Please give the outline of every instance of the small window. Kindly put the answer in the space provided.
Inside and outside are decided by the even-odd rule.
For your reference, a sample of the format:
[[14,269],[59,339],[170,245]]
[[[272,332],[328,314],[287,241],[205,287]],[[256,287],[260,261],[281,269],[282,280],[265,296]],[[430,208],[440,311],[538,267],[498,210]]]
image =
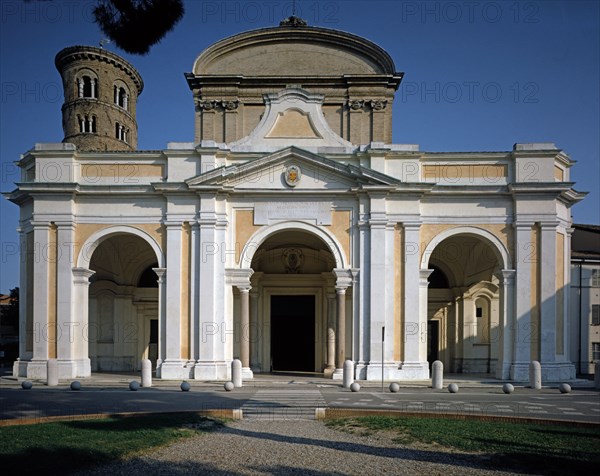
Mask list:
[[476,317],[479,318],[483,317],[483,308],[481,307],[476,307]]
[[592,360],[595,361],[600,361],[600,343],[592,343]]
[[592,271],[591,282],[591,286],[594,287],[600,287],[600,270],[598,269],[593,269]]
[[128,110],[128,95],[126,89],[122,87],[115,85],[114,88],[114,100],[115,104],[122,108],[126,110]]
[[600,304],[593,304],[592,307],[592,314],[591,325],[600,325]]
[[78,79],[78,96],[81,98],[97,98],[97,89],[96,91],[97,84],[97,80],[86,75]]

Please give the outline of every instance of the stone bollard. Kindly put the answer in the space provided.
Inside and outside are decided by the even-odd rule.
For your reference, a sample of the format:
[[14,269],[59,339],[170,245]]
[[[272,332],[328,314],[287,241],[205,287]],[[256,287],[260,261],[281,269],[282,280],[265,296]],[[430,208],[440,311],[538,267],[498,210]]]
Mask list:
[[141,387],[152,387],[152,367],[150,359],[141,359]]
[[594,369],[595,369],[595,373],[594,378],[595,389],[596,389],[600,390],[600,361],[596,361]]
[[529,366],[529,373],[530,387],[533,389],[540,390],[542,387],[541,364],[537,361],[532,361]]
[[353,375],[354,371],[354,366],[353,361],[349,360],[346,360],[343,365],[343,388],[349,388],[354,381]]
[[432,365],[432,389],[443,389],[443,364],[440,360],[435,360]]
[[234,385],[234,387],[239,388],[243,387],[242,386],[242,362],[238,359],[234,359],[232,362],[231,366],[232,376],[232,381]]
[[52,358],[53,359],[48,359],[47,364],[47,386],[57,386],[59,382],[58,373],[58,364],[57,360]]

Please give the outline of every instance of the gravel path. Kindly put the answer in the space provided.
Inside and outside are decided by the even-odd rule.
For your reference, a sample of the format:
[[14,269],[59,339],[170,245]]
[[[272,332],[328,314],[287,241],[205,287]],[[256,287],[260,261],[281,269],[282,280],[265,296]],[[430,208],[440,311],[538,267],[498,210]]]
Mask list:
[[483,456],[452,452],[432,446],[407,447],[393,442],[387,433],[379,433],[369,436],[351,434],[328,428],[321,422],[305,420],[269,421],[243,420],[230,423],[216,431],[184,439],[149,454],[110,464],[79,474],[84,475],[130,475],[141,474],[164,475],[198,474],[223,475],[299,475],[317,476],[354,474],[358,475],[403,474],[454,475],[511,474],[504,471],[485,470],[489,465],[489,459]]

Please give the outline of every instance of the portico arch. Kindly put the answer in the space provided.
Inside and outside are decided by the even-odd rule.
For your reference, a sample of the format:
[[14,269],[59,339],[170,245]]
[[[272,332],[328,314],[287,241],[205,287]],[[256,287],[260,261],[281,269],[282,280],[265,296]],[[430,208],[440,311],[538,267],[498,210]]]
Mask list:
[[[159,245],[148,233],[131,226],[109,226],[93,234],[85,241],[77,258],[77,272],[87,271],[91,276],[91,283],[86,279],[80,295],[81,305],[87,309],[85,326],[87,333],[86,345],[92,371],[130,371],[138,369],[142,358],[149,358],[155,366],[158,358],[159,322],[164,319],[160,310],[160,296],[164,287],[158,283],[164,261],[164,257]],[[154,283],[146,278],[142,284],[141,277],[151,271],[155,272]]]
[[148,243],[155,253],[159,268],[163,268],[165,261],[162,249],[153,237],[144,231],[135,227],[123,225],[117,225],[104,228],[94,233],[86,240],[81,249],[77,258],[77,267],[82,268],[88,268],[94,252],[103,241],[113,236],[125,234],[135,235]]
[[282,231],[292,231],[296,230],[310,233],[321,239],[325,243],[335,259],[336,264],[335,268],[348,269],[350,264],[347,261],[345,252],[342,246],[335,236],[322,228],[308,223],[296,221],[288,221],[279,223],[262,228],[252,235],[245,245],[240,255],[240,263],[239,265],[241,269],[250,269],[253,257],[262,244],[270,237],[275,234]]
[[422,272],[432,268],[441,270],[449,279],[445,286],[428,286],[427,282],[422,282],[421,291],[427,302],[427,315],[422,318],[428,321],[428,327],[435,331],[429,338],[429,353],[437,355],[452,372],[490,373],[498,369],[498,375],[504,378],[505,360],[509,357],[512,338],[511,327],[514,317],[514,311],[509,304],[508,296],[513,293],[513,282],[510,278],[512,262],[508,249],[498,237],[489,231],[478,227],[462,226],[449,229],[437,235],[425,246],[420,262]]
[[492,250],[496,255],[498,261],[503,269],[512,269],[512,261],[509,252],[500,239],[495,235],[487,230],[481,228],[469,226],[462,226],[448,229],[438,234],[426,245],[421,258],[421,269],[426,269],[429,263],[429,259],[437,246],[446,239],[456,235],[474,236],[482,239],[490,244]]

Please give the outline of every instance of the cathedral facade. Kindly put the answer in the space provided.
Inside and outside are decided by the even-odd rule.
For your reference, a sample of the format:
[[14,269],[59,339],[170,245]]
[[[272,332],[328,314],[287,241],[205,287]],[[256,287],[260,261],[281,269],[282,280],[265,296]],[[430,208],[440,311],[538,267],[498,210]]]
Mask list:
[[14,365],[14,376],[45,379],[47,359],[58,359],[60,378],[85,377],[96,371],[135,371],[143,358],[150,358],[159,378],[229,380],[231,359],[240,358],[245,379],[262,372],[295,371],[340,378],[345,359],[354,361],[356,379],[428,379],[431,362],[441,359],[447,372],[488,373],[503,379],[527,380],[529,361],[540,360],[545,381],[575,378],[575,368],[570,361],[569,310],[571,206],[583,198],[570,181],[571,158],[552,143],[515,144],[510,151],[428,153],[416,145],[392,143],[392,107],[402,76],[385,50],[364,38],[336,30],[307,26],[293,16],[278,27],[245,32],[218,42],[201,53],[186,76],[195,109],[195,136],[192,143],[169,143],[165,150],[137,150],[136,104],[144,83],[134,67],[117,55],[99,48],[77,46],[64,49],[55,57],[65,90],[63,143],[37,144],[20,158],[21,180],[7,197],[20,207],[21,267],[21,355]]

